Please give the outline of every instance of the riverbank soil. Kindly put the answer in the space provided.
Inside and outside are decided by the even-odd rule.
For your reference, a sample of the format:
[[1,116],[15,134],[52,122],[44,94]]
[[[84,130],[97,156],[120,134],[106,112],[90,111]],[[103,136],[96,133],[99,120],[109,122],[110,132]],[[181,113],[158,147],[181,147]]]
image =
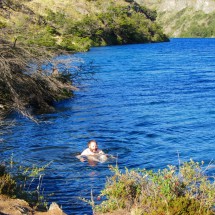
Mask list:
[[52,203],[50,206],[48,211],[46,212],[40,212],[36,211],[32,208],[29,205],[26,201],[19,199],[12,199],[4,195],[0,195],[0,215],[66,215],[60,208],[56,203]]

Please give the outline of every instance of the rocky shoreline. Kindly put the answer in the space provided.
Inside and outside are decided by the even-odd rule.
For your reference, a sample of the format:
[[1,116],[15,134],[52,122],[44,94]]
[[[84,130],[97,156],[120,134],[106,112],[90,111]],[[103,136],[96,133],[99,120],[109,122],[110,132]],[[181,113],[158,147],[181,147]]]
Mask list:
[[4,195],[0,195],[0,215],[67,215],[63,211],[58,205],[59,204],[53,203],[51,204],[47,212],[41,212],[37,211],[31,207],[30,206],[26,201],[19,199],[13,199],[8,197]]

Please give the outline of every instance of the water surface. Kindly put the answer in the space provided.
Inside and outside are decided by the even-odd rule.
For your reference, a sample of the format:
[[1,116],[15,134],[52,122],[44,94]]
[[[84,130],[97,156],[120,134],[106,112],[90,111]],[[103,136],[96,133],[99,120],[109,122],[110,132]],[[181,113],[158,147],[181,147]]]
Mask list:
[[[181,162],[187,161],[191,158],[197,161],[205,161],[206,165],[214,159],[215,145],[215,60],[215,39],[172,39],[170,43],[147,44],[93,48],[88,53],[80,53],[75,56],[83,59],[86,63],[93,62],[95,72],[93,79],[82,82],[79,90],[74,97],[57,105],[57,109],[55,113],[38,116],[41,121],[38,125],[20,116],[16,116],[16,125],[10,129],[2,129],[3,133],[0,144],[1,160],[5,159],[13,153],[14,157],[18,162],[43,165],[53,160],[43,180],[43,185],[46,191],[54,194],[49,201],[57,201],[68,214],[92,214],[91,207],[77,198],[82,197],[90,199],[91,189],[96,197],[104,186],[107,176],[111,175],[108,166],[117,164],[115,160],[93,166],[87,163],[81,163],[75,156],[83,150],[90,139],[96,139],[103,150],[118,157],[118,165],[122,169],[126,166],[130,168],[143,168],[156,170],[169,164],[178,165],[178,156]],[[207,173],[214,174],[215,169],[211,168]]]

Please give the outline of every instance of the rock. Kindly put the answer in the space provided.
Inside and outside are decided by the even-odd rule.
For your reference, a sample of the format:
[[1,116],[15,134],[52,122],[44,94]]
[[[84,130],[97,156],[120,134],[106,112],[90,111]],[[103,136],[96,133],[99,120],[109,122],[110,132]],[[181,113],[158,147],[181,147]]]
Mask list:
[[66,215],[58,205],[59,204],[53,203],[51,204],[48,211],[46,212],[40,212],[36,211],[32,208],[29,205],[26,201],[19,199],[13,199],[8,197],[4,195],[0,195],[0,215]]
[[50,206],[48,211],[46,212],[36,212],[35,215],[66,215],[66,213],[64,213],[60,207],[59,208],[58,204],[54,203],[53,202]]
[[0,214],[11,215],[33,215],[33,210],[26,201],[19,199],[10,199],[9,197],[2,195],[0,195]]

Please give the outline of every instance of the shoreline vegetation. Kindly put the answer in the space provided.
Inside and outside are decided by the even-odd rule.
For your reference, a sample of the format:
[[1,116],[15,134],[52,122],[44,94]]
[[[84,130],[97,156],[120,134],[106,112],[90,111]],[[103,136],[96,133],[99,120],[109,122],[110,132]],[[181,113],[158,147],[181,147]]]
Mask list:
[[[106,179],[106,185],[99,196],[93,196],[93,189],[90,200],[79,197],[81,200],[91,205],[93,214],[98,215],[102,214],[121,215],[159,215],[215,215],[215,176],[210,174],[210,169],[214,168],[214,162],[210,162],[207,166],[203,162],[196,162],[192,160],[183,163],[179,160],[178,166],[169,165],[164,169],[153,170],[139,169],[128,169],[120,170],[118,165],[109,167],[113,174]],[[48,208],[48,196],[44,196],[44,190],[42,182],[46,170],[52,162],[40,167],[34,165],[31,167],[25,166],[21,166],[17,163],[13,161],[13,156],[11,156],[10,161],[0,164],[0,213],[11,215],[19,214],[50,215],[61,215],[65,214],[61,208],[56,203],[52,203]]]
[[[73,75],[66,69],[60,72],[53,58],[63,53],[68,54],[81,51],[87,51],[93,46],[116,45],[138,43],[165,42],[169,41],[168,37],[163,33],[161,27],[156,24],[156,12],[138,4],[132,0],[121,0],[117,1],[111,0],[107,2],[102,0],[82,0],[79,5],[75,0],[70,1],[66,0],[62,2],[57,1],[23,0],[18,1],[14,0],[0,0],[0,114],[1,120],[9,113],[15,111],[34,120],[33,113],[46,113],[54,110],[54,102],[71,97],[76,89],[73,85]],[[48,65],[49,69],[48,73],[44,68],[44,64]]]
[[[154,171],[143,169],[130,169],[120,170],[118,166],[111,166],[112,176],[107,178],[105,187],[99,196],[95,197],[92,190],[90,200],[79,197],[81,200],[91,205],[93,214],[98,215],[102,214],[121,215],[187,215],[215,215],[215,177],[209,175],[210,169],[215,167],[211,162],[207,167],[202,160],[201,163],[191,160],[187,162],[181,163],[177,166],[168,165],[166,169]],[[19,166],[11,161],[6,166],[0,163],[0,200],[1,212],[11,215],[17,214],[54,215],[60,215],[65,214],[56,203],[52,203],[47,211],[48,205],[46,197],[43,194],[42,182],[45,170],[51,163],[40,167],[27,167]],[[23,214],[18,208],[23,208]]]
[[95,214],[108,214],[117,215],[121,214],[126,215],[215,215],[215,177],[207,175],[207,171],[215,166],[209,164],[206,168],[203,161],[201,163],[190,160],[189,162],[179,163],[179,166],[169,166],[162,170],[155,171],[143,169],[136,170],[134,169],[130,170],[126,169],[122,172],[118,167],[111,167],[114,176],[108,178],[105,187],[98,198],[101,199],[105,197],[101,204],[96,205],[92,197],[88,202],[92,207]]
[[56,203],[52,203],[49,207],[45,197],[43,193],[42,181],[44,176],[44,172],[47,167],[51,164],[51,162],[48,164],[41,167],[36,167],[35,165],[31,167],[20,166],[11,159],[9,163],[5,164],[0,162],[0,214],[15,215],[27,214],[30,215],[66,215],[62,210]]
[[[79,67],[73,74],[69,71],[72,61],[57,61],[56,56],[89,50],[92,46],[121,45],[125,44],[144,43],[169,42],[168,38],[163,32],[161,27],[156,23],[157,13],[131,0],[112,0],[108,1],[100,0],[66,0],[62,1],[56,0],[49,1],[33,0],[0,0],[0,127],[4,118],[13,111],[18,112],[36,122],[34,114],[43,113],[54,111],[54,103],[71,97],[76,89],[74,85],[74,77],[82,75]],[[215,187],[214,178],[206,175],[207,170],[204,165],[190,160],[178,167],[170,166],[166,169],[155,172],[146,170],[130,170],[120,171],[118,167],[112,168],[113,176],[107,180],[106,186],[98,198],[105,198],[100,205],[95,205],[93,198],[88,202],[92,207],[95,214],[128,214],[143,215],[148,214],[152,215],[177,214],[213,215],[215,204]],[[19,206],[26,209],[19,214],[44,214],[35,211],[39,209],[47,211],[47,206],[43,194],[36,190],[29,193],[25,191],[27,180],[36,177],[40,185],[41,173],[45,168],[35,168],[31,171],[24,169],[18,178],[12,173],[7,172],[4,165],[0,165],[0,204],[8,199],[11,206],[11,198],[19,198],[26,199],[31,205]],[[45,214],[54,214],[51,210],[55,208],[59,214],[63,214],[62,210],[56,205],[49,209]],[[15,214],[15,212],[0,212],[8,214]],[[41,203],[45,208],[41,209]]]
[[[0,117],[3,117],[12,111],[16,111],[29,118],[35,121],[34,117],[32,115],[33,112],[42,113],[53,111],[53,102],[68,98],[72,96],[72,91],[76,90],[77,88],[73,86],[68,74],[64,73],[59,74],[56,70],[55,72],[53,66],[52,71],[48,75],[46,70],[41,69],[41,65],[45,63],[43,59],[47,59],[46,64],[51,62],[47,57],[53,56],[44,49],[21,46],[13,47],[13,44],[1,39],[2,44],[0,44],[0,63],[1,67],[0,74]],[[33,71],[35,66],[37,67],[35,71]]]
[[[108,1],[100,0],[66,0],[62,1],[56,0],[49,1],[35,0],[0,0],[0,126],[7,115],[14,111],[18,112],[36,122],[34,113],[43,113],[54,111],[54,102],[70,98],[77,89],[74,85],[74,75],[81,76],[79,69],[73,74],[68,69],[72,62],[56,61],[55,57],[62,54],[70,54],[82,51],[87,51],[94,46],[117,45],[141,43],[169,42],[168,38],[163,32],[161,27],[156,23],[157,13],[131,0],[112,0]],[[155,172],[146,170],[130,170],[120,171],[118,167],[112,168],[113,176],[108,179],[105,187],[98,199],[105,198],[100,205],[96,205],[92,197],[90,201],[86,200],[91,205],[95,214],[125,214],[140,215],[148,214],[152,215],[177,214],[213,215],[215,204],[215,185],[214,178],[206,175],[207,170],[204,165],[191,160],[178,167],[170,166],[166,169]],[[17,169],[18,176],[10,168],[7,172],[5,165],[0,164],[0,197],[1,213],[8,214],[65,214],[57,205],[51,205],[48,212],[46,201],[40,189],[41,187],[36,184],[36,189],[26,191],[26,187],[30,187],[34,177],[40,186],[42,177],[41,171],[45,171],[45,167],[29,169]],[[16,211],[7,211],[8,205]],[[30,204],[16,198],[26,199]],[[35,210],[44,210],[47,212],[41,213]]]

